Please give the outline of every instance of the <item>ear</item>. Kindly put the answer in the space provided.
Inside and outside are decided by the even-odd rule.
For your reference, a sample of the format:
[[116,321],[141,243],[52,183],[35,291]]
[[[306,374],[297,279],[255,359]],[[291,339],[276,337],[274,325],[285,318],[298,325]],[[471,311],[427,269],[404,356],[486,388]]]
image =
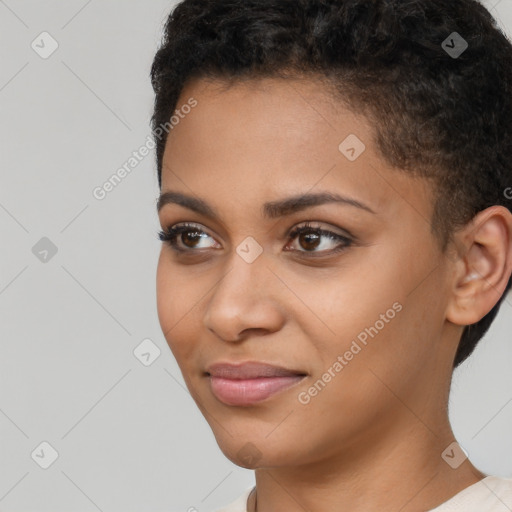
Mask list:
[[454,279],[452,284],[451,295],[447,309],[447,320],[458,325],[468,325],[476,323],[488,313],[496,304],[504,292],[512,272],[512,213],[505,207],[496,205],[479,212],[470,222],[455,234],[455,245],[461,248],[454,264]]

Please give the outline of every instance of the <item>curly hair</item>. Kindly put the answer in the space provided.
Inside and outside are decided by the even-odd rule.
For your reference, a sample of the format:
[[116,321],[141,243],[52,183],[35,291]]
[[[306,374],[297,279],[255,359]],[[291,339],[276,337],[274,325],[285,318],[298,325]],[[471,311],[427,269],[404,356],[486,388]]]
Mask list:
[[[396,168],[432,181],[435,193],[432,229],[444,252],[456,229],[466,224],[480,211],[492,205],[503,205],[510,209],[510,199],[505,192],[512,181],[512,45],[487,9],[475,0],[293,0],[183,0],[176,5],[166,21],[162,42],[151,66],[151,82],[155,93],[154,112],[151,120],[153,132],[168,121],[186,84],[192,79],[203,78],[223,79],[228,83],[265,77],[315,77],[331,89],[336,99],[373,122],[376,148],[387,163]],[[454,368],[467,358],[491,325],[512,283],[510,278],[505,292],[492,310],[479,321],[464,328],[453,363]],[[161,189],[162,161],[167,135],[155,137],[158,180]],[[455,46],[454,39],[468,44],[459,56],[446,50]]]

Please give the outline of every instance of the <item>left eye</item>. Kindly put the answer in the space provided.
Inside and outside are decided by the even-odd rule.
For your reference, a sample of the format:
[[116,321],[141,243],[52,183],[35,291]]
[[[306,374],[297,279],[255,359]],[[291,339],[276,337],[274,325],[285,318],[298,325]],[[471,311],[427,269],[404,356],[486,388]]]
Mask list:
[[[295,239],[297,236],[297,240],[306,251],[299,251],[297,252],[316,253],[333,253],[341,251],[351,245],[352,241],[349,237],[306,223],[306,225],[299,226],[290,232],[290,238]],[[322,239],[327,239],[330,240],[322,244]],[[334,248],[329,251],[329,242]],[[319,247],[325,250],[315,250],[319,248]]]
[[[352,239],[346,236],[306,223],[293,229],[289,234],[290,239],[294,240],[296,238],[300,245],[305,250],[295,249],[291,250],[303,253],[331,253],[338,252],[347,248],[352,243]],[[180,252],[191,252],[197,249],[213,248],[214,244],[201,246],[201,242],[208,238],[214,239],[199,227],[192,224],[173,225],[165,231],[160,231],[157,236],[160,240],[169,244],[173,250]],[[329,249],[329,245],[334,248]]]

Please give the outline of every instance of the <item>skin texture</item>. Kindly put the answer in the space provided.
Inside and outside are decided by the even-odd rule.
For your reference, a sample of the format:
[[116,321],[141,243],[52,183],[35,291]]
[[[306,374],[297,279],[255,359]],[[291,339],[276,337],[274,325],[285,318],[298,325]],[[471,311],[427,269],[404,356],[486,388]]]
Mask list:
[[[467,460],[453,470],[440,455],[455,440],[448,420],[447,405],[454,355],[464,325],[481,319],[500,298],[512,269],[511,247],[512,219],[504,207],[488,208],[457,234],[458,252],[442,253],[430,227],[434,195],[428,183],[388,166],[375,148],[372,129],[367,120],[346,109],[313,80],[262,79],[223,87],[221,82],[201,80],[188,83],[178,102],[178,107],[193,96],[199,103],[170,133],[163,158],[162,192],[175,191],[203,199],[219,214],[215,220],[176,204],[165,204],[158,213],[163,230],[178,223],[192,222],[208,235],[198,243],[178,235],[178,244],[190,251],[181,255],[163,242],[157,272],[157,304],[161,328],[181,370],[190,393],[207,420],[223,453],[234,463],[255,470],[258,512],[281,510],[321,512],[336,510],[418,511],[433,508],[485,476]],[[305,380],[252,406],[231,406],[220,402],[211,391],[205,367],[218,361],[259,361],[305,371]],[[344,204],[323,204],[279,218],[266,219],[261,212],[262,203],[322,191],[348,196],[369,206],[375,213]],[[305,405],[298,400],[348,349],[361,332],[373,325],[397,302],[401,307],[350,361]],[[331,251],[342,244],[325,236],[315,243],[300,235],[290,239],[290,230],[307,222],[336,233],[352,235],[352,243],[339,253]],[[350,134],[356,134],[367,148],[355,161],[349,161],[337,147]],[[250,264],[235,250],[250,235],[264,251]],[[255,510],[255,494],[249,498],[249,510]]]

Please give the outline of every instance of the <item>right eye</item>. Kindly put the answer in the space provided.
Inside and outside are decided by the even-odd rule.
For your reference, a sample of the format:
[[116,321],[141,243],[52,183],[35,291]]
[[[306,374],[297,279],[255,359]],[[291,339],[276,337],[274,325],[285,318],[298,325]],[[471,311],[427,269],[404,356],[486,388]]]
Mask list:
[[169,245],[174,250],[178,252],[189,252],[198,249],[206,249],[213,246],[209,245],[201,247],[200,242],[208,238],[213,238],[196,225],[188,223],[173,225],[158,233],[158,238]]

